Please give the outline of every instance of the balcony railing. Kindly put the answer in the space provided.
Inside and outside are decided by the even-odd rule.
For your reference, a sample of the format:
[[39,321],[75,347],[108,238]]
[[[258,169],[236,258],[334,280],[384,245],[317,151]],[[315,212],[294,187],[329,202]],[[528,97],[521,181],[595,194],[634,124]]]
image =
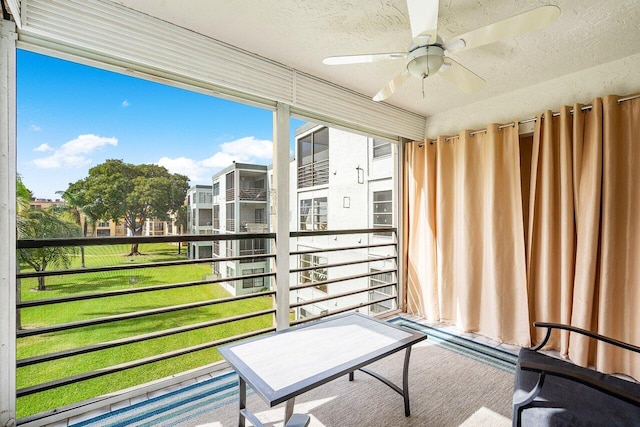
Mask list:
[[267,194],[266,189],[262,188],[243,188],[239,190],[239,199],[242,201],[267,201]]
[[302,166],[299,166],[297,176],[298,188],[301,188],[319,185],[327,184],[329,179],[329,160],[328,159]]
[[[96,398],[93,393],[106,394],[134,385],[127,381],[134,377],[144,384],[163,378],[162,385],[179,382],[181,372],[203,367],[220,359],[216,349],[220,345],[275,330],[274,317],[276,310],[273,299],[279,290],[268,286],[275,274],[266,266],[263,273],[239,274],[229,277],[212,273],[211,264],[216,262],[220,272],[226,264],[253,260],[257,254],[263,260],[275,259],[275,253],[264,249],[243,251],[237,256],[194,259],[176,258],[178,247],[168,245],[155,260],[151,251],[159,245],[176,242],[233,241],[236,246],[244,239],[276,239],[273,233],[244,233],[201,236],[195,235],[177,236],[18,240],[17,250],[41,250],[60,247],[85,248],[87,267],[44,271],[22,271],[17,274],[19,289],[17,307],[18,319],[17,396],[19,406],[34,408],[31,413],[21,413],[18,425],[58,413],[56,408],[82,400]],[[366,245],[367,237],[381,230],[361,230],[292,232],[290,237],[299,241],[309,236],[357,236],[363,243],[342,246],[292,251],[284,262],[302,255],[336,254],[338,259],[321,266],[327,275],[314,275],[322,280],[311,283],[292,283],[289,287],[291,302],[286,310],[295,312],[294,325],[325,316],[358,309],[373,315],[385,308],[398,309],[397,268],[397,241]],[[225,292],[222,283],[237,283],[239,287],[253,280],[262,280],[267,288],[254,288],[257,292],[235,296]],[[124,257],[131,244],[137,244],[143,254],[137,257]],[[305,292],[319,286],[329,287],[327,293],[314,292],[308,299]],[[297,263],[290,269],[291,275],[319,267],[298,267]],[[32,292],[40,280],[47,280],[46,292]],[[110,381],[95,381],[109,375]],[[395,229],[384,230],[395,234]]]

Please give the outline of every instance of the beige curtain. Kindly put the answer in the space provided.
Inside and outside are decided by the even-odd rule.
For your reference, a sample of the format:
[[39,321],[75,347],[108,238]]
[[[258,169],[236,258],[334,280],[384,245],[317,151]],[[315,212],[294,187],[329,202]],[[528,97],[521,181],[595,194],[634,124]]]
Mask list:
[[[550,110],[537,117],[534,133],[531,157],[531,175],[529,187],[529,204],[527,243],[527,278],[529,302],[529,310],[532,322],[536,320],[567,324],[571,322],[571,314],[575,261],[575,239],[574,200],[576,196],[574,182],[574,154],[579,158],[580,150],[574,146],[573,119],[568,107],[564,107],[556,118]],[[563,334],[560,342],[558,332],[554,332],[547,348],[560,348],[564,354],[568,348],[568,334]],[[545,330],[534,330],[532,325],[533,341],[538,343],[544,336]],[[580,158],[576,163],[576,171],[580,170]],[[582,127],[577,123],[576,129]]]
[[[527,251],[530,319],[570,324],[630,343],[640,343],[640,258],[640,101],[634,100],[618,103],[619,96],[609,96],[602,99],[595,99],[590,109],[582,109],[582,105],[573,105],[573,114],[569,114],[569,107],[563,107],[556,118],[549,110],[537,120],[533,141]],[[558,349],[578,364],[595,366],[603,372],[622,372],[640,379],[640,356],[613,348],[574,334],[570,337],[566,334],[554,337],[549,347]],[[534,340],[542,338],[539,332]]]
[[435,198],[436,182],[436,148],[434,144],[415,142],[406,145],[405,152],[406,161],[405,176],[405,185],[407,198],[405,202],[408,227],[404,227],[407,265],[406,266],[407,299],[406,304],[408,312],[420,314],[430,321],[440,321],[439,311],[436,262]]
[[[638,345],[640,338],[640,98],[618,103],[618,95],[592,101],[593,109],[586,113],[574,115],[583,133],[581,181],[578,193],[580,202],[576,214],[578,226],[577,240],[576,273],[574,286],[572,324],[617,339]],[[583,365],[593,365],[603,372],[621,372],[640,379],[640,355],[616,349],[606,344],[598,344],[572,336],[569,348],[569,354],[572,360]]]
[[517,129],[512,127],[498,130],[497,125],[488,126],[487,132],[470,136],[468,131],[461,132],[458,138],[448,141],[441,137],[434,146],[426,144],[421,149],[416,142],[407,148],[407,161],[410,169],[408,190],[415,203],[409,205],[409,264],[408,277],[409,299],[418,302],[407,307],[431,318],[439,315],[439,320],[454,323],[464,330],[477,332],[501,341],[524,345],[530,344],[526,290],[526,274],[521,200],[518,137]]
[[[577,105],[561,108],[558,115],[548,111],[538,116],[533,137],[519,139],[515,128],[498,129],[491,124],[486,132],[470,136],[466,131],[448,142],[441,136],[435,145],[420,148],[416,142],[407,148],[407,164],[411,172],[407,176],[407,236],[409,309],[459,326],[502,341],[525,345],[542,337],[530,328],[530,322],[537,320],[570,324],[636,345],[640,345],[640,98],[618,103],[618,95],[593,100],[590,109]],[[600,371],[624,373],[640,379],[640,355],[567,333],[553,336],[549,347],[558,349],[578,364],[596,366]]]

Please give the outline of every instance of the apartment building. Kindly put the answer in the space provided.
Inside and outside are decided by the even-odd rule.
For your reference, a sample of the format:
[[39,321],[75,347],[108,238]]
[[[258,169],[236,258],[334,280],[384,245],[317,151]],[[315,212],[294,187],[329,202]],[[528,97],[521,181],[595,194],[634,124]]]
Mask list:
[[[199,235],[206,234],[213,234],[214,227],[212,206],[213,200],[213,186],[209,185],[197,185],[190,188],[187,193],[186,203],[187,205],[187,233]],[[188,247],[189,258],[193,259],[208,258],[212,257],[213,251],[213,242],[189,242]]]
[[[268,179],[266,166],[238,163],[233,164],[214,175],[212,179],[212,185],[196,185],[189,190],[187,197],[189,230],[189,234],[221,234],[260,233],[269,231],[268,210]],[[252,256],[265,254],[268,249],[268,239],[240,239],[206,242],[191,242],[189,248],[189,256],[193,259],[214,257],[212,258],[245,257],[239,260],[224,260],[212,262],[212,273],[215,278],[227,278],[268,272],[269,266],[268,259]],[[267,278],[248,278],[220,283],[224,288],[234,295],[239,295],[258,291],[270,285]]]
[[[396,146],[392,143],[337,129],[309,123],[295,130],[295,156],[290,165],[291,182],[290,229],[299,231],[314,230],[325,230],[358,229],[395,226],[397,220],[393,213],[397,205],[394,174],[397,157]],[[391,245],[382,247],[345,252],[329,252],[297,255],[297,268],[319,267],[293,274],[290,279],[292,284],[304,284],[318,282],[318,286],[291,292],[291,302],[296,303],[370,286],[393,282],[397,280],[392,273],[383,272],[392,268],[393,260],[374,261],[375,259],[393,255],[395,250]],[[395,237],[388,233],[371,234],[299,237],[291,241],[292,250],[300,251],[393,242]],[[395,291],[393,286],[330,301],[331,307],[319,303],[298,308],[296,315],[300,317],[318,315],[331,310],[381,298]],[[392,309],[391,302],[386,301],[363,308],[367,313],[376,313]],[[323,284],[326,280],[377,272],[381,273],[342,282]],[[344,263],[370,257],[372,262],[328,268],[322,266],[329,264]]]

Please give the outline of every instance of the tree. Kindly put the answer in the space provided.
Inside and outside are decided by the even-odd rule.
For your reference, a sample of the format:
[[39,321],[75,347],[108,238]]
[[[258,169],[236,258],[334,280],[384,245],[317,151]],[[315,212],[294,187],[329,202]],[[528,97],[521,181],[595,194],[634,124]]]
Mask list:
[[[24,214],[24,221],[18,232],[18,238],[44,238],[77,237],[80,233],[79,227],[72,223],[64,220],[56,216],[53,211],[30,208]],[[64,268],[69,268],[71,257],[75,252],[75,248],[65,247],[45,247],[34,249],[19,249],[18,252],[19,259],[32,267],[36,271],[45,271],[50,265],[54,265]],[[38,277],[38,290],[45,290],[45,277]]]
[[[184,230],[186,230],[188,223],[188,207],[184,204],[178,208],[178,209],[175,213],[175,225],[177,229],[177,234],[180,235],[184,234]],[[182,253],[181,252],[182,242],[178,242],[178,254]]]
[[33,198],[32,192],[28,189],[22,181],[21,177],[18,173],[16,183],[16,192],[17,200],[16,198],[17,227],[19,231],[23,227],[25,220],[25,216],[30,207],[30,202]]
[[[189,187],[187,176],[169,173],[166,168],[157,165],[147,164],[136,165],[125,163],[121,160],[111,159],[90,169],[87,177],[70,185],[66,192],[77,199],[84,206],[91,206],[92,213],[96,218],[118,222],[122,221],[132,237],[141,235],[143,226],[147,219],[156,219],[165,221],[181,207]],[[132,244],[129,255],[140,255],[137,244]]]
[[[88,224],[92,223],[92,230],[94,230],[98,218],[95,217],[94,210],[92,205],[85,205],[83,199],[81,190],[77,190],[74,188],[74,184],[71,184],[68,190],[55,192],[59,194],[65,202],[65,205],[58,205],[54,207],[57,213],[63,216],[66,216],[80,228],[82,229],[82,236],[86,238],[88,230]],[[81,256],[81,266],[85,268],[85,250],[84,246],[80,246]]]

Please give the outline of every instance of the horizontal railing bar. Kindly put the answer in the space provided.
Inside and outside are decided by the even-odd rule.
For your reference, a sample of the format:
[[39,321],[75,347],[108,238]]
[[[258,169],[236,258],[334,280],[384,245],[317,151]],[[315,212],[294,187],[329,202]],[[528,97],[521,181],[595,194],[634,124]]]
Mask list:
[[[41,271],[19,273],[15,276],[19,279],[38,277],[42,277],[66,275],[101,272],[110,271],[133,270],[137,269],[197,264],[216,262],[232,261],[257,258],[255,255],[242,255],[233,257],[217,257],[194,259],[190,259],[174,261],[165,261],[136,264],[127,264],[111,266],[80,268],[63,270]],[[275,258],[275,254],[270,253],[268,254],[260,254],[260,258]]]
[[290,308],[296,308],[302,306],[309,305],[317,303],[340,298],[348,296],[380,289],[391,286],[397,286],[397,282],[390,282],[388,283],[365,288],[361,288],[354,290],[329,295],[321,297],[295,303],[290,304]]
[[[133,319],[155,315],[209,306],[216,305],[235,300],[238,296],[220,299],[198,302],[166,307],[109,316],[82,321],[72,322],[45,327],[39,328],[18,330],[16,334],[17,338],[21,338],[31,336],[79,328],[88,326],[92,326],[120,321]],[[241,280],[245,276],[240,276],[232,278],[227,278],[228,281],[235,280]],[[247,294],[249,298],[256,298],[255,294]]]
[[353,261],[339,263],[327,264],[321,264],[309,267],[304,267],[300,268],[290,269],[290,273],[328,268],[335,267],[346,266],[350,265],[387,260],[395,259],[397,258],[394,254],[393,256],[379,257]]
[[194,235],[193,234],[173,236],[121,236],[117,237],[65,238],[29,239],[21,239],[17,240],[16,245],[17,249],[31,249],[47,247],[78,246],[93,246],[144,243],[183,242],[208,241],[219,241],[253,239],[275,239],[275,233],[236,233],[234,234],[228,234]]
[[289,255],[295,255],[308,254],[328,252],[341,251],[347,250],[366,249],[374,248],[379,247],[393,246],[397,246],[396,241],[391,243],[385,243],[364,245],[352,246],[339,247],[333,248],[325,248],[315,249],[296,251],[291,251]]
[[346,312],[360,308],[372,305],[378,304],[378,303],[390,300],[397,300],[397,296],[390,296],[392,297],[377,299],[379,300],[370,301],[363,303],[355,304],[350,306],[327,312],[327,314],[320,315],[316,316],[305,317],[304,319],[291,321],[291,326],[297,325],[324,318],[325,317]]
[[275,328],[267,328],[244,334],[190,347],[145,358],[130,362],[124,363],[111,367],[69,377],[16,390],[16,396],[20,397],[60,387],[82,381],[122,371],[152,363],[215,347],[240,340],[275,331]]
[[154,339],[191,331],[238,321],[275,313],[275,309],[267,309],[261,311],[243,314],[207,322],[184,326],[116,340],[101,343],[73,349],[26,358],[17,360],[16,367],[22,367],[88,353]]
[[302,231],[290,231],[290,237],[318,236],[329,235],[361,234],[375,233],[390,232],[395,233],[397,228],[391,227],[386,228],[364,229],[335,230],[324,230]]
[[362,278],[374,276],[379,274],[390,273],[397,273],[397,268],[382,270],[354,275],[349,276],[345,276],[328,280],[296,285],[289,287],[291,291],[309,288],[324,285],[335,283]]
[[[17,309],[48,305],[85,300],[102,298],[132,294],[158,291],[212,284],[228,281],[228,278],[222,278],[189,282],[185,282],[173,284],[152,286],[140,288],[132,288],[119,290],[99,292],[88,294],[79,295],[67,297],[60,297],[27,301],[23,301],[16,304]],[[275,276],[276,272],[258,273],[242,276],[245,279]],[[232,298],[246,299],[246,296],[237,296]],[[275,291],[268,291],[263,294],[275,293]]]

